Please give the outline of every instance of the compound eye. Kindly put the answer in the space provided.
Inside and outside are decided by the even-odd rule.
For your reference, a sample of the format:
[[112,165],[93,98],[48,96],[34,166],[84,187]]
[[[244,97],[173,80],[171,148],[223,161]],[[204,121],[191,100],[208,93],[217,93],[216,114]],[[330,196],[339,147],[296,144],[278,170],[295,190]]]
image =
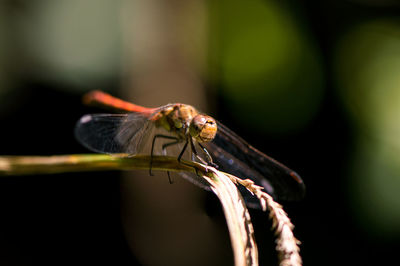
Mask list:
[[192,120],[189,131],[191,136],[195,138],[197,141],[202,142],[208,142],[214,139],[217,132],[217,126],[216,122],[212,117],[204,115],[196,115]]
[[199,135],[203,128],[206,121],[205,117],[202,115],[196,115],[192,120],[190,124],[189,131],[190,135],[195,138]]

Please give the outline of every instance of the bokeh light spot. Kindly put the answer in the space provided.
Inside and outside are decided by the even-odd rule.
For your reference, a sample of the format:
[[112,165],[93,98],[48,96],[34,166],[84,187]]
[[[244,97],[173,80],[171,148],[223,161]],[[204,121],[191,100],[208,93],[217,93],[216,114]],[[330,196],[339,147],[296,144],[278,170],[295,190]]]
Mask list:
[[286,10],[267,1],[254,1],[243,3],[221,1],[220,13],[221,33],[220,40],[222,92],[223,97],[228,101],[230,110],[242,123],[249,127],[266,132],[280,134],[293,131],[303,126],[312,119],[318,109],[322,96],[322,71],[318,52],[299,23]]
[[354,157],[355,163],[353,164],[349,182],[351,183],[349,194],[358,220],[370,230],[380,233],[400,233],[400,137],[400,21],[388,20],[375,20],[353,26],[341,39],[337,46],[336,61],[336,76],[341,97],[353,120],[357,138],[362,140],[356,146]]

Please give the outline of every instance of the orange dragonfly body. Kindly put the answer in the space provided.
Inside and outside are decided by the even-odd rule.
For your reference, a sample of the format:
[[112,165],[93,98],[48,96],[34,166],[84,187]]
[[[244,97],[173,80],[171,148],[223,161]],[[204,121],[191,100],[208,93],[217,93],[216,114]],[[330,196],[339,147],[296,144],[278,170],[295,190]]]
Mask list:
[[[85,95],[84,102],[90,105],[95,105],[105,108],[109,108],[125,114],[97,114],[85,115],[78,121],[75,131],[75,135],[80,142],[89,149],[96,152],[112,154],[117,153],[124,153],[128,156],[149,152],[152,156],[160,147],[162,155],[171,154],[171,147],[178,148],[178,152],[172,153],[180,161],[190,146],[189,156],[192,160],[219,167],[219,169],[240,177],[252,179],[257,185],[263,186],[266,191],[277,199],[290,200],[297,200],[303,198],[305,191],[305,186],[299,175],[282,164],[254,148],[225,126],[207,115],[202,114],[190,105],[175,103],[156,108],[147,108],[124,101],[100,91],[94,91]],[[246,197],[247,192],[243,191],[247,206],[259,208],[257,201],[252,197]],[[208,186],[201,182],[198,177],[189,177],[189,180],[208,190]],[[156,144],[156,139],[165,139],[161,146]],[[199,147],[202,153],[197,152]],[[146,147],[151,149],[146,152]],[[186,174],[181,175],[188,178]]]

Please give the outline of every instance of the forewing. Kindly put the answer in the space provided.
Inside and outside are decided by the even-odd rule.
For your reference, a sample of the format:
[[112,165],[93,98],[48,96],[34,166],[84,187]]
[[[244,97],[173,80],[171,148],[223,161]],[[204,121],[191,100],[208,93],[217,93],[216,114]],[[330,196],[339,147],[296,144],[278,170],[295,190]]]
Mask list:
[[130,114],[94,114],[84,115],[78,122],[75,128],[75,135],[79,142],[90,150],[95,152],[111,154],[118,153],[125,153],[131,155],[139,153],[143,142],[147,137],[145,133],[151,128],[151,124],[146,117],[135,113]]
[[228,172],[241,178],[248,178],[254,181],[256,184],[264,187],[267,193],[271,194],[274,198],[282,200],[297,200],[304,197],[305,189],[304,183],[297,173],[251,146],[245,141],[221,123],[218,123],[218,132],[214,140],[207,145],[213,156],[215,163],[220,166],[220,170]]

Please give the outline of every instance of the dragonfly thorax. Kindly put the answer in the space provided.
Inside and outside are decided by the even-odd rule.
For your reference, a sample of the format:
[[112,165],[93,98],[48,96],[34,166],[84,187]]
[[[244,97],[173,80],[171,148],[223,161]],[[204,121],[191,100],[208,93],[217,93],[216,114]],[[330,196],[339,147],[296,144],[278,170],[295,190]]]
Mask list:
[[194,117],[198,114],[197,110],[193,107],[189,105],[181,104],[176,104],[173,108],[173,110],[168,116],[176,129],[181,129],[187,130],[189,127],[190,123]]
[[199,142],[208,142],[214,139],[217,132],[217,124],[215,120],[211,117],[206,115],[199,114],[197,110],[193,107],[189,105],[183,104],[172,104],[159,111],[153,119],[155,120],[158,127],[161,127],[170,132],[176,133],[180,138],[184,139],[189,136],[192,137]]
[[184,139],[188,133],[190,124],[193,118],[198,114],[197,110],[193,107],[189,105],[181,104],[170,104],[157,113],[152,119],[156,121],[156,125],[163,128],[168,131],[176,133],[180,138]]

